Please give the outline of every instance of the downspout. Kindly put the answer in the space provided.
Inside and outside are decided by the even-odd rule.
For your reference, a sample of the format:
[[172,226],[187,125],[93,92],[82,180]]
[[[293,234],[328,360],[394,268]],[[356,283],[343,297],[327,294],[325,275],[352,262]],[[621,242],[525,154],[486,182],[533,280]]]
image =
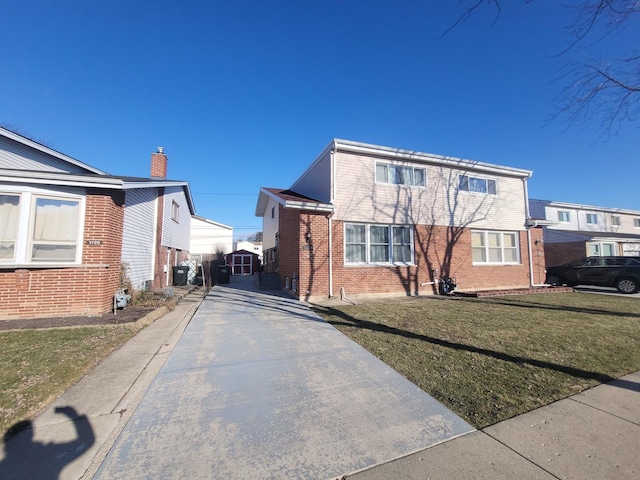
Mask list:
[[333,297],[332,291],[333,287],[332,268],[332,214],[329,214],[327,218],[328,220],[328,280],[329,298]]
[[533,253],[531,235],[530,231],[532,227],[533,223],[530,214],[528,194],[527,177],[522,179],[523,183],[523,187],[525,200],[525,225],[527,237],[528,260],[529,266],[530,286],[533,287],[543,286],[547,284],[538,284],[534,283],[534,276]]
[[[328,270],[328,293],[329,299],[333,297],[333,262],[332,225],[332,221],[333,211],[328,216],[328,263],[329,261]],[[335,139],[333,141],[333,147],[330,153],[330,202],[333,206],[335,195],[334,191],[335,185],[335,161],[334,156],[337,149],[337,145]]]

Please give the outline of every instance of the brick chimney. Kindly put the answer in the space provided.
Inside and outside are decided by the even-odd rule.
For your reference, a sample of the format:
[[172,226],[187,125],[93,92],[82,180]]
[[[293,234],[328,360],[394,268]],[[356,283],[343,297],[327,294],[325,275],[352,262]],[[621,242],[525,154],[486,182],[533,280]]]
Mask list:
[[159,178],[166,179],[167,173],[167,158],[164,152],[164,147],[157,147],[157,152],[151,154],[151,178]]

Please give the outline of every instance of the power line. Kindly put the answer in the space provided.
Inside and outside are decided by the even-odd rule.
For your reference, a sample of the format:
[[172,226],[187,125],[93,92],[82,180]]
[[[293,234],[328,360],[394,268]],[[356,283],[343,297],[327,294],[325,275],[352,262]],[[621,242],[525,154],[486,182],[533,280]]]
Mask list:
[[229,193],[209,192],[193,192],[193,195],[218,195],[225,196],[223,195],[232,196],[255,196],[258,194],[252,193],[253,194],[245,193]]

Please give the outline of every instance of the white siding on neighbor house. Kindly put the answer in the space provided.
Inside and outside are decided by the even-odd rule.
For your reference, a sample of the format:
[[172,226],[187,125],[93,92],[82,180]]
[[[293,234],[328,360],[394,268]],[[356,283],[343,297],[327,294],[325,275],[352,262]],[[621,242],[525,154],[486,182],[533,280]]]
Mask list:
[[[191,214],[187,200],[184,191],[182,187],[165,187],[163,214],[163,219],[161,245],[177,249],[188,252],[190,247],[190,230]],[[172,220],[172,210],[173,202],[177,203],[179,210],[179,216],[178,221]]]
[[54,157],[46,154],[2,136],[0,136],[0,168],[23,170],[42,171],[77,173],[87,173],[87,170]]
[[[523,182],[518,178],[480,173],[476,174],[470,169],[466,171],[440,165],[434,165],[418,162],[405,162],[389,161],[355,154],[339,152],[335,157],[335,220],[390,224],[408,224],[451,225],[503,230],[524,230],[526,212]],[[375,183],[375,166],[377,162],[426,168],[426,187]],[[496,179],[498,195],[487,195],[471,193],[457,190],[459,174],[467,174],[478,177]]]
[[[279,217],[279,204],[269,196],[263,218],[263,242],[262,246],[264,250],[275,247],[276,243],[276,233],[278,233]],[[272,208],[274,215],[273,219],[271,216]]]
[[291,190],[324,203],[331,203],[331,154],[327,149],[323,155],[316,159],[313,163],[296,182],[292,185]]
[[126,190],[123,235],[122,260],[129,265],[129,276],[134,289],[140,290],[144,289],[146,280],[153,280],[156,230],[157,189],[153,188]]
[[190,255],[205,255],[214,254],[219,250],[226,254],[233,251],[233,229],[220,226],[213,223],[202,220],[198,218],[192,217],[190,229]]
[[[604,211],[593,208],[586,207],[583,209],[563,207],[559,206],[547,205],[545,209],[546,213],[546,219],[557,223],[548,227],[549,229],[558,230],[578,230],[588,232],[608,232],[614,234],[640,234],[640,229],[634,227],[634,218],[640,218],[640,212],[636,215],[624,212],[608,211]],[[558,222],[558,211],[569,212],[570,222]],[[587,214],[593,214],[597,216],[597,224],[587,224]],[[613,225],[612,220],[612,216],[619,217],[620,221],[620,226]]]

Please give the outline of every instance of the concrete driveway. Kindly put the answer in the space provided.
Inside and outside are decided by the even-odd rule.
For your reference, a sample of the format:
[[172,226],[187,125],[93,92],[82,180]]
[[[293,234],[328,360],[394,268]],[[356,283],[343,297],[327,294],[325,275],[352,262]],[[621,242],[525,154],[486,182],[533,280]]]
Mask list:
[[320,318],[301,302],[256,291],[251,277],[232,277],[231,284],[216,286],[204,300],[95,476],[102,479],[190,478],[258,479],[262,478],[330,479],[372,467],[474,431],[473,427]]

